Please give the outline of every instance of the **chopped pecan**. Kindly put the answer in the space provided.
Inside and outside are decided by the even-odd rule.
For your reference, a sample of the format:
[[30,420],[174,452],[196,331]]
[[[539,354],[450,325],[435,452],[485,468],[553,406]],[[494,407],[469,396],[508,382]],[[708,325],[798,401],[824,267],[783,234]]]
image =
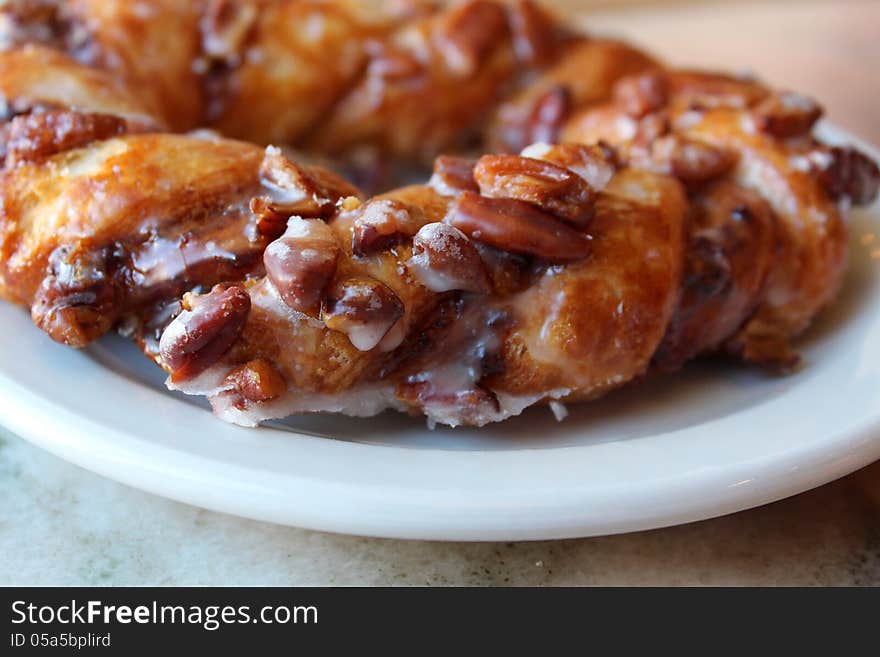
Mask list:
[[385,41],[369,39],[364,45],[365,51],[370,59],[367,69],[367,76],[391,82],[412,78],[424,73],[424,66],[412,54],[401,48],[397,48]]
[[736,158],[734,153],[722,147],[698,140],[686,138],[675,135],[669,135],[655,141],[652,148],[652,157],[657,161],[667,163],[671,174],[687,184],[700,184],[716,178],[727,172],[734,165]]
[[221,60],[230,65],[236,65],[240,62],[245,43],[257,19],[257,7],[251,3],[244,3],[233,0],[210,0],[201,21],[202,47],[205,54],[212,58]]
[[486,293],[490,291],[490,282],[484,265],[478,251],[465,234],[453,226],[443,223],[430,223],[423,226],[413,238],[413,256],[406,264],[424,286],[436,293],[454,290],[460,290],[478,293]]
[[509,4],[507,8],[509,25],[513,40],[514,49],[518,60],[528,65],[535,66],[542,66],[551,62],[556,54],[563,35],[559,34],[558,24],[551,15],[536,3],[531,0],[518,0]]
[[523,141],[524,145],[539,142],[555,143],[559,140],[559,136],[562,126],[570,113],[572,104],[571,93],[568,87],[557,85],[550,89],[537,99],[527,119],[524,130]]
[[617,169],[616,154],[613,148],[601,142],[599,144],[587,145],[569,143],[554,145],[539,143],[526,148],[522,153],[523,156],[549,162],[568,169],[585,180],[592,189],[598,192],[604,190],[614,175]]
[[769,96],[755,106],[752,111],[756,124],[760,130],[779,138],[790,138],[808,133],[823,113],[822,107],[813,100],[795,92],[783,92]]
[[271,235],[292,216],[309,217],[327,217],[333,212],[337,200],[344,197],[358,195],[358,191],[340,177],[318,167],[300,167],[289,160],[277,147],[269,146],[261,163],[259,174],[263,186],[269,194],[251,199],[251,209],[258,218],[258,228],[263,234]]
[[12,167],[22,163],[33,163],[49,157],[54,154],[85,145],[91,142],[105,139],[125,133],[127,125],[124,119],[111,115],[84,113],[62,110],[52,110],[45,112],[34,112],[13,118],[6,132],[6,167]]
[[508,28],[506,13],[499,3],[486,0],[470,0],[449,11],[440,24],[436,37],[436,41],[448,68],[455,74],[463,78],[471,77],[476,74],[482,62]]
[[480,159],[474,171],[474,176],[482,194],[492,198],[510,198],[532,203],[579,228],[584,228],[593,213],[596,195],[585,179],[567,168],[558,166],[547,161],[512,155],[487,155]]
[[287,306],[297,311],[316,316],[320,309],[320,303],[323,292],[335,274],[340,250],[332,229],[322,220],[295,218],[290,220],[287,230],[282,237],[269,244],[263,255],[266,274]]
[[479,188],[473,176],[476,160],[468,158],[441,155],[435,159],[432,178],[430,184],[437,192],[443,195],[455,195],[465,190],[477,192]]
[[327,297],[321,318],[329,329],[345,333],[354,347],[361,351],[369,351],[378,345],[404,313],[403,303],[392,289],[380,281],[369,278],[349,278],[339,283]]
[[172,381],[178,382],[193,378],[218,361],[239,337],[244,327],[251,308],[250,296],[242,287],[217,285],[206,295],[184,295],[183,310],[168,326],[163,333],[159,343],[160,356],[170,372]]
[[352,248],[356,255],[369,255],[388,248],[415,234],[423,222],[422,213],[419,208],[391,199],[374,199],[363,206],[353,223]]
[[621,109],[633,118],[640,119],[651,113],[659,111],[667,104],[669,96],[669,87],[667,75],[660,71],[652,71],[623,78],[616,83],[613,90],[614,100]]
[[550,214],[539,209],[530,203],[514,199],[487,198],[471,192],[464,192],[450,209],[447,221],[475,240],[509,252],[538,257],[553,262],[563,262],[586,258],[591,250],[590,240],[588,236],[571,228]]
[[55,341],[80,348],[108,331],[118,317],[115,312],[119,295],[118,280],[113,254],[104,249],[79,251],[64,246],[56,248],[49,256],[48,275],[43,281],[35,294],[31,309],[33,322]]
[[264,358],[258,358],[247,362],[233,369],[226,377],[226,382],[232,385],[237,393],[247,401],[256,402],[268,401],[281,395],[286,389],[286,384],[284,379],[273,364]]
[[637,122],[636,127],[636,132],[633,138],[634,145],[650,148],[655,141],[669,134],[671,130],[671,123],[668,116],[665,112],[661,111],[646,115]]
[[850,199],[855,205],[865,205],[870,203],[877,197],[880,184],[880,169],[875,161],[857,149],[850,147],[834,147],[829,150],[831,156],[828,165],[819,171],[819,179],[833,198],[837,199],[845,197]]

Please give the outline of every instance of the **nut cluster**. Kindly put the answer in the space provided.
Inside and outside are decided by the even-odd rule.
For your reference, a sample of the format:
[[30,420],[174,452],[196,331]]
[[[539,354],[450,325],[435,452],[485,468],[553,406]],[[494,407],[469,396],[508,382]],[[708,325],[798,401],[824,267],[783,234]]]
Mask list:
[[341,178],[321,169],[298,166],[285,157],[278,147],[268,146],[258,173],[265,193],[252,199],[250,205],[251,210],[257,218],[257,229],[263,235],[274,238],[284,233],[288,219],[293,216],[312,218],[326,218],[333,212],[339,199],[351,196],[358,196],[358,190]]
[[159,347],[160,355],[170,371],[172,381],[178,382],[193,378],[214,364],[225,354],[240,335],[246,323],[251,307],[251,299],[246,290],[239,286],[223,286],[217,285],[206,295],[185,295],[183,301],[183,311],[170,323],[161,336]]
[[590,252],[590,237],[584,232],[594,212],[598,191],[604,188],[614,171],[613,163],[601,148],[572,145],[549,146],[535,145],[526,150],[523,156],[509,155],[487,155],[479,159],[470,171],[467,162],[445,158],[435,163],[435,178],[456,192],[457,196],[445,220],[471,239],[511,253],[539,258],[552,262],[565,262],[586,258]]

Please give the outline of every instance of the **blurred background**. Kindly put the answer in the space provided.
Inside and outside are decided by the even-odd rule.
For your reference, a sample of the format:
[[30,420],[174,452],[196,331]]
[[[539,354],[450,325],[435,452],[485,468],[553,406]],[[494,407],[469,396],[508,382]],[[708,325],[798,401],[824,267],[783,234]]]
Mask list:
[[546,3],[588,30],[598,33],[619,35],[639,44],[673,65],[741,71],[748,70],[774,85],[798,90],[819,100],[834,123],[875,144],[880,143],[880,0],[663,0],[557,0]]

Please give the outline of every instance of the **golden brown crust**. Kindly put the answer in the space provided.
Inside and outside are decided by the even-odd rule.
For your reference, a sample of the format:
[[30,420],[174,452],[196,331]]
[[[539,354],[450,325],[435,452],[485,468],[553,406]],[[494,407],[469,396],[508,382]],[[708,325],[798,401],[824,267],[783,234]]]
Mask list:
[[[514,415],[535,402],[591,399],[654,370],[674,370],[693,357],[718,350],[785,369],[795,362],[789,343],[835,295],[846,263],[845,203],[867,203],[877,194],[880,170],[854,149],[826,147],[810,135],[822,108],[798,95],[726,75],[665,69],[651,57],[625,44],[570,34],[530,1],[471,0],[448,7],[428,1],[207,0],[196,2],[105,3],[92,0],[18,2],[0,10],[0,91],[6,103],[0,130],[5,166],[0,177],[0,295],[31,309],[34,322],[57,341],[81,347],[116,326],[170,373],[170,384],[193,394],[207,394],[220,417],[244,424],[304,411],[338,411],[363,415],[394,407],[449,424],[480,425]],[[386,161],[430,161],[441,149],[486,148],[516,153],[536,140],[523,154],[439,158],[430,184],[401,187],[371,199],[333,172],[300,162],[288,152],[207,134],[142,134],[194,128],[206,122],[230,137],[304,147],[353,161],[367,149]]]
[[[625,90],[613,102],[586,110],[573,117],[563,130],[563,137],[577,141],[603,140],[621,146],[623,156],[634,164],[675,174],[688,184],[696,206],[712,211],[714,188],[705,189],[699,173],[710,173],[709,181],[721,177],[756,194],[774,215],[776,245],[770,270],[754,315],[744,314],[742,330],[729,341],[728,348],[747,359],[787,369],[796,361],[788,342],[804,330],[814,316],[836,296],[845,269],[848,237],[834,188],[821,172],[833,170],[837,155],[809,134],[818,114],[812,101],[775,92],[756,82],[719,75],[681,71],[647,73],[663,81],[656,85],[621,83]],[[664,87],[663,98],[646,113],[632,112],[632,89]],[[754,261],[745,269],[756,272],[764,266],[766,250],[761,247],[749,252]],[[731,232],[726,249],[731,251],[739,238]],[[697,240],[691,262],[701,259]],[[729,269],[735,264],[725,255],[723,266]],[[718,298],[705,301],[714,306]],[[751,238],[764,241],[757,233]]]

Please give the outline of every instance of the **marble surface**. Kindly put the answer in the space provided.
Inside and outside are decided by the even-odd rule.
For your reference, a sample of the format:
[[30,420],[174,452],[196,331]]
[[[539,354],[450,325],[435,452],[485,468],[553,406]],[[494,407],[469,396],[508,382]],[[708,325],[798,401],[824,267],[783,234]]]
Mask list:
[[146,494],[102,478],[67,463],[4,431],[0,431],[0,585],[17,584],[42,585],[715,585],[880,585],[880,463],[833,484],[768,506],[717,519],[667,529],[591,539],[521,543],[448,543],[370,539],[328,534],[260,523],[202,510]]
[[[171,585],[175,584],[280,585],[670,585],[880,585],[880,463],[824,487],[765,507],[690,525],[627,535],[553,542],[464,544],[382,540],[333,535],[259,523],[189,507],[122,486],[70,465],[0,429],[0,585]],[[777,84],[805,90],[820,97],[840,124],[880,144],[880,120],[873,106],[880,95],[880,78],[872,67],[880,58],[876,27],[880,22],[880,2],[729,3],[698,7],[680,4],[671,9],[639,8],[590,14],[581,21],[595,30],[618,33],[637,40],[675,62],[702,62],[705,67],[752,67]],[[578,0],[562,0],[558,6],[582,7]]]

